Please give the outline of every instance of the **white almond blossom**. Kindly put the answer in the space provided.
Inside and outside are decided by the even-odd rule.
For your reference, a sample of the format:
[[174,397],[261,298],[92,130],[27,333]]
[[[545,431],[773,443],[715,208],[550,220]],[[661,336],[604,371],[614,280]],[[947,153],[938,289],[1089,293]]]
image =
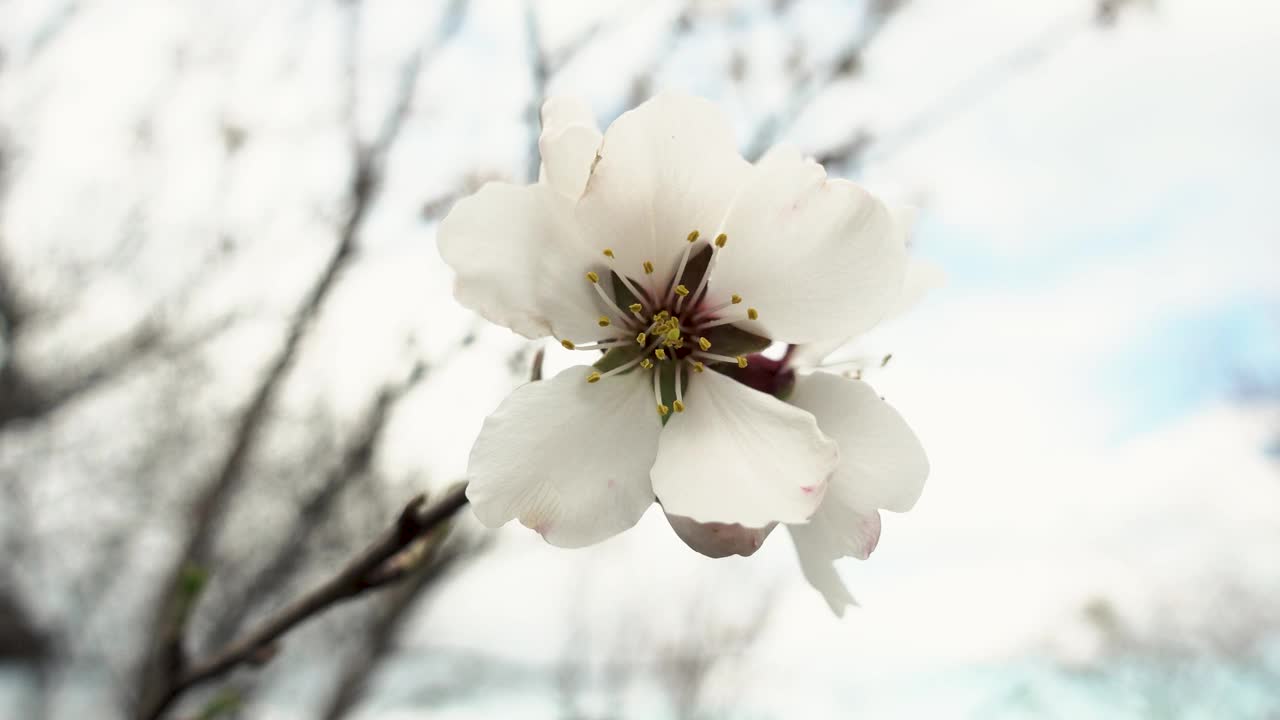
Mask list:
[[809,577],[821,585],[832,553],[863,555],[874,545],[867,518],[879,508],[905,509],[920,491],[901,479],[918,475],[924,455],[900,419],[865,386],[836,376],[803,378],[788,402],[734,378],[763,357],[752,355],[772,343],[827,344],[863,333],[888,313],[901,294],[906,260],[903,224],[878,200],[850,181],[829,180],[821,167],[788,147],[775,148],[754,165],[738,155],[729,123],[710,102],[667,93],[623,114],[602,135],[584,104],[555,98],[543,107],[542,178],[532,186],[492,183],[455,205],[438,232],[441,255],[457,274],[456,297],[484,317],[530,338],[553,336],[569,349],[589,351],[594,362],[520,387],[486,420],[469,458],[467,494],[480,521],[493,528],[517,518],[553,544],[573,548],[601,541],[634,525],[656,498],[677,529],[722,526],[764,531],[779,522],[792,525]]

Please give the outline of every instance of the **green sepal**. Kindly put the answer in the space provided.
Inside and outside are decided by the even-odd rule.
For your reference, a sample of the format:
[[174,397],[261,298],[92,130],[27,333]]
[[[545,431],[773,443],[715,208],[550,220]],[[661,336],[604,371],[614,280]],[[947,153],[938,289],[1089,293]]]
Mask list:
[[601,373],[607,372],[636,359],[643,353],[644,348],[637,344],[628,344],[610,348],[592,365]]
[[733,325],[722,325],[714,328],[708,333],[707,338],[711,343],[710,351],[717,354],[734,356],[755,354],[762,351],[771,345],[772,341],[768,338],[750,333]]
[[669,360],[658,363],[655,371],[659,373],[659,389],[661,397],[661,402],[669,408],[669,412],[661,417],[661,421],[664,426],[675,413],[674,407],[675,397],[675,372],[682,372],[686,373],[682,379],[683,387],[687,388],[689,379],[687,374],[689,370],[684,363]]
[[615,271],[610,271],[611,281],[616,305],[624,314],[630,312],[629,306],[640,301]]
[[702,243],[701,247],[691,253],[678,284],[683,284],[692,292],[701,282],[707,270],[712,254],[712,246],[707,243]]

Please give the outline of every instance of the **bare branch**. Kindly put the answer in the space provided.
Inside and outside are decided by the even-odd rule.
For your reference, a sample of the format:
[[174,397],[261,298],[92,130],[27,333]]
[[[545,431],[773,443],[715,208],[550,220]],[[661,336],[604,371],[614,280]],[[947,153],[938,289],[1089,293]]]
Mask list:
[[447,573],[451,570],[464,552],[459,546],[432,543],[424,548],[425,557],[413,563],[406,574],[406,579],[390,591],[384,607],[364,634],[365,646],[356,659],[348,665],[322,717],[326,720],[339,720],[350,712],[365,694],[371,675],[378,666],[393,650],[394,640],[412,608]]
[[311,541],[329,518],[337,501],[352,481],[366,475],[369,471],[374,454],[397,402],[422,381],[426,374],[426,367],[419,363],[406,379],[382,389],[359,426],[354,440],[342,455],[341,461],[327,475],[320,485],[300,507],[292,530],[283,544],[273,551],[273,557],[249,579],[235,598],[227,603],[209,635],[217,643],[233,635],[258,604],[270,598],[274,592],[289,585],[303,566]]
[[467,503],[465,484],[457,484],[434,502],[427,505],[425,496],[417,496],[406,505],[395,522],[333,577],[280,610],[239,640],[214,653],[208,660],[195,663],[176,677],[139,716],[147,720],[158,720],[182,693],[227,673],[239,666],[269,659],[276,642],[294,628],[337,604],[388,584],[404,574],[388,575],[388,568],[395,565],[403,553],[415,551],[416,544],[429,536],[442,539],[448,520]]
[[234,432],[227,455],[191,511],[192,526],[183,547],[167,576],[150,649],[141,674],[141,700],[144,707],[156,705],[156,693],[172,685],[184,665],[182,644],[188,610],[181,591],[183,574],[192,568],[201,568],[206,562],[229,501],[243,482],[246,466],[266,424],[270,408],[309,331],[338,280],[354,256],[360,230],[378,194],[383,177],[386,156],[397,139],[412,106],[418,78],[426,54],[439,48],[456,26],[457,15],[465,8],[465,2],[455,0],[434,40],[419,48],[402,70],[397,98],[372,146],[354,142],[354,167],[348,189],[348,214],[339,231],[337,244],[314,284],[295,311],[282,344],[259,383]]

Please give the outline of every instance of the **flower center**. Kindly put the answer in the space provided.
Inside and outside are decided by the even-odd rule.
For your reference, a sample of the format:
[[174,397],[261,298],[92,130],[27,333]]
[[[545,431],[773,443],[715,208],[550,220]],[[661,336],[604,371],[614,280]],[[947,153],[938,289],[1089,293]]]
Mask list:
[[706,364],[735,363],[739,369],[748,367],[746,355],[718,353],[710,336],[716,327],[758,318],[757,309],[743,306],[743,297],[733,293],[728,301],[713,305],[707,301],[709,280],[720,252],[726,247],[729,238],[721,232],[712,242],[699,242],[700,231],[691,231],[675,272],[670,278],[655,278],[655,264],[649,259],[640,264],[641,275],[635,279],[619,266],[612,248],[602,251],[609,264],[613,295],[606,291],[599,272],[587,271],[586,276],[598,295],[602,314],[596,319],[602,335],[593,343],[578,345],[565,339],[560,342],[568,349],[606,351],[605,356],[586,380],[591,383],[638,369],[652,374],[656,409],[661,416],[685,411],[684,392],[692,374],[704,372]]

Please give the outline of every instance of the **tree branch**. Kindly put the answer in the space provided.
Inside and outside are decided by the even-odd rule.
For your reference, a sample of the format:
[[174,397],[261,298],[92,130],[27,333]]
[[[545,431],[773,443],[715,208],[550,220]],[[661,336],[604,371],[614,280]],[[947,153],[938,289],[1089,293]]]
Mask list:
[[423,553],[414,546],[443,529],[454,514],[467,504],[465,484],[457,484],[432,503],[427,505],[425,496],[418,496],[408,503],[395,521],[371,544],[328,581],[293,601],[238,640],[231,643],[204,661],[195,663],[178,675],[139,716],[145,720],[158,720],[184,692],[219,677],[244,664],[262,662],[270,656],[278,640],[292,629],[339,603],[385,586],[404,577],[409,566],[406,557],[422,557]]

